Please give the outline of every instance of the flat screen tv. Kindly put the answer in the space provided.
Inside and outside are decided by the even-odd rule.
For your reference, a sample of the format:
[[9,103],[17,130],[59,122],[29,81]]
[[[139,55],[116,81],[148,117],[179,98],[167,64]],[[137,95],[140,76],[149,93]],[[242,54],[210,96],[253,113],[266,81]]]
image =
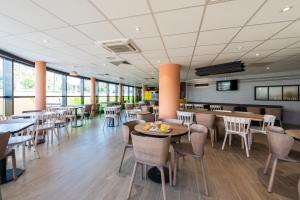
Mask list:
[[217,91],[227,91],[238,90],[238,80],[225,80],[223,81],[217,81],[216,87]]

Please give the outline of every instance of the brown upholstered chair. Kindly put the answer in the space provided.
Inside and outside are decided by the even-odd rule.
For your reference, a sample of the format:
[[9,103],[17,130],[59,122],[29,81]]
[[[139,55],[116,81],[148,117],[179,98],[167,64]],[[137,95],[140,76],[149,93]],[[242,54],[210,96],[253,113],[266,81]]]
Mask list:
[[282,134],[286,133],[285,132],[283,128],[278,126],[270,126],[266,127],[266,129],[267,133],[270,132]]
[[224,105],[222,106],[223,110],[234,111],[235,106]]
[[12,159],[13,175],[14,180],[16,180],[16,163],[15,150],[13,149],[8,148],[8,144],[10,136],[10,133],[8,132],[6,133],[0,133],[0,160],[5,159],[9,156],[11,156]]
[[166,200],[165,177],[163,167],[167,165],[169,166],[170,185],[172,184],[172,180],[171,163],[169,154],[170,142],[170,137],[161,138],[149,137],[137,134],[135,131],[131,135],[132,139],[134,155],[135,155],[135,163],[134,168],[131,179],[127,199],[129,199],[137,167],[138,164],[143,168],[144,165],[155,166],[160,170],[161,176],[162,187],[163,195],[163,199]]
[[155,114],[150,113],[148,114],[137,114],[137,120],[145,120],[147,122],[154,122],[155,120]]
[[121,170],[121,169],[124,158],[126,151],[128,148],[132,148],[132,142],[130,134],[133,130],[134,132],[134,127],[138,124],[145,123],[145,121],[143,120],[131,120],[133,121],[129,121],[124,123],[123,122],[122,131],[123,140],[125,144],[121,160],[119,168],[119,173]]
[[249,112],[256,114],[261,114],[261,107],[248,106],[250,107],[246,107],[248,113]]
[[268,192],[272,192],[272,188],[273,186],[276,169],[278,161],[284,161],[289,162],[300,163],[300,160],[296,160],[289,157],[289,154],[294,142],[294,140],[291,136],[274,132],[269,131],[269,126],[267,129],[267,134],[269,146],[269,153],[266,164],[264,170],[264,174],[267,174],[268,168],[271,161],[272,159],[273,161],[272,171],[271,173],[268,186]]
[[191,127],[191,143],[185,143],[173,144],[174,152],[175,150],[175,157],[174,176],[173,181],[174,185],[176,185],[177,175],[177,170],[178,160],[179,156],[192,156],[194,159],[199,160],[203,177],[204,188],[205,190],[205,194],[208,195],[208,191],[204,167],[204,159],[203,161],[205,143],[208,131],[206,127],[202,125],[198,124],[193,124]]
[[209,131],[211,139],[211,144],[213,148],[214,146],[214,141],[216,141],[217,140],[216,135],[215,126],[216,116],[214,114],[198,113],[196,115],[196,120],[197,124],[200,124],[206,127]]
[[281,127],[282,127],[282,120],[281,122],[282,116],[282,108],[267,108],[266,106],[265,110],[265,114],[272,115],[276,116],[276,120],[280,121],[279,122]]

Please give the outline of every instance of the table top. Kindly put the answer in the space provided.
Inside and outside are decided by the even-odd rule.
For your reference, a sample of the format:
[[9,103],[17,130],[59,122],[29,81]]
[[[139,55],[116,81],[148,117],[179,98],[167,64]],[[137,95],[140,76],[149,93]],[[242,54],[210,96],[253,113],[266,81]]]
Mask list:
[[21,119],[23,120],[17,119],[14,119],[10,120],[6,120],[0,121],[0,132],[5,132],[16,133],[22,131],[22,130],[27,128],[31,126],[35,123],[35,121],[30,119],[31,120],[27,120]]
[[236,112],[232,111],[228,112],[216,111],[212,111],[192,109],[193,110],[184,110],[184,111],[197,113],[202,113],[213,114],[217,116],[218,117],[229,116],[236,117],[249,118],[254,121],[263,121],[264,117],[264,115],[257,114],[244,112]]
[[13,119],[20,118],[29,118],[33,116],[46,115],[50,115],[56,113],[54,112],[48,112],[42,111],[44,112],[32,112],[24,113],[12,116]]
[[285,132],[286,134],[295,138],[300,139],[300,129],[289,129],[291,130],[286,130]]
[[150,124],[150,122],[142,124],[140,124],[137,125],[133,128],[138,132],[146,135],[158,137],[163,137],[167,136],[176,137],[184,135],[188,133],[188,128],[182,125],[175,124],[169,123],[162,123],[169,125],[172,130],[171,132],[165,132],[153,131],[147,130],[147,131],[143,129],[146,124]]

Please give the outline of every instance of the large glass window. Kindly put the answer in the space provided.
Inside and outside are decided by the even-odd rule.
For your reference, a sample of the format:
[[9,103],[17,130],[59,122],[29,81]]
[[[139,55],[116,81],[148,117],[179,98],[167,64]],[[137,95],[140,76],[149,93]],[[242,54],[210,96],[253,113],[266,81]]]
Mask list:
[[129,102],[128,87],[129,86],[124,86],[122,87],[123,91],[122,96],[123,94],[123,99],[124,103]]
[[63,75],[56,73],[47,71],[46,74],[46,102],[47,106],[56,106],[63,105]]
[[115,84],[111,84],[110,82],[109,87],[109,102],[116,102],[117,100],[117,85]]
[[129,101],[130,103],[134,103],[134,90],[133,92],[134,88],[133,87],[129,87]]
[[81,79],[76,77],[72,77],[68,76],[67,79],[67,105],[80,105],[82,104],[81,99]]
[[14,98],[14,114],[18,114],[26,110],[34,110],[35,82],[35,73],[34,68],[26,65],[15,62],[13,64],[13,78],[14,92],[13,90]]
[[101,112],[106,105],[107,105],[108,99],[108,83],[102,82],[98,82],[98,103],[100,103],[100,110]]
[[91,97],[90,99],[91,91],[91,81],[87,79],[84,79],[84,104],[90,104],[91,102]]

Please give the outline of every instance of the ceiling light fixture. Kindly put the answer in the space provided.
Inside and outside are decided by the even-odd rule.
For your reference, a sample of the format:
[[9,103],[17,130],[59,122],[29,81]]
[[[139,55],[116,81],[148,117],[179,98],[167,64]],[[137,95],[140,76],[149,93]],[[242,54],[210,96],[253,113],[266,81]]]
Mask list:
[[261,55],[258,53],[256,53],[255,56],[258,57]]
[[137,32],[141,31],[141,28],[138,26],[136,26],[135,29]]
[[71,67],[74,69],[68,74],[71,76],[78,76],[78,72],[76,71],[75,70],[75,66]]
[[266,67],[267,70],[270,70],[270,67]]
[[284,7],[281,11],[282,13],[285,12],[286,12],[292,9],[292,6],[288,6]]

